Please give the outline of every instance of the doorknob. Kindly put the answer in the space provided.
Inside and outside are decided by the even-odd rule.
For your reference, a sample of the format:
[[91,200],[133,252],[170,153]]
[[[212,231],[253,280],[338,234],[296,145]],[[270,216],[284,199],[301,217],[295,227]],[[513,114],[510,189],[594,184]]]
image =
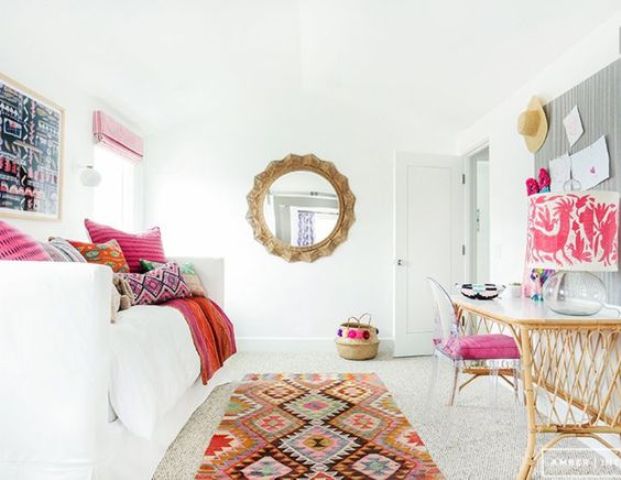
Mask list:
[[403,266],[405,265],[405,261],[402,259],[397,259],[396,261],[396,265],[399,266]]

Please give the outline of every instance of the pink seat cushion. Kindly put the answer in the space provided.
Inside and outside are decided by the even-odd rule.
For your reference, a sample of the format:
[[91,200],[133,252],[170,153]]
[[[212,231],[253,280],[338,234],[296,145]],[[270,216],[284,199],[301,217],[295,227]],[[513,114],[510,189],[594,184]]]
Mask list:
[[12,226],[4,221],[0,221],[0,260],[45,261],[51,261],[51,258],[39,243],[31,237]]
[[136,234],[124,232],[103,224],[99,224],[91,220],[85,219],[85,226],[93,243],[105,243],[111,240],[116,240],[119,244],[129,266],[131,272],[137,273],[141,272],[140,259],[163,263],[167,262],[162,245],[160,229],[155,227],[142,233]]
[[449,339],[444,345],[438,345],[438,348],[445,354],[453,359],[474,360],[513,359],[520,359],[520,354],[517,345],[513,337],[501,334],[482,334]]

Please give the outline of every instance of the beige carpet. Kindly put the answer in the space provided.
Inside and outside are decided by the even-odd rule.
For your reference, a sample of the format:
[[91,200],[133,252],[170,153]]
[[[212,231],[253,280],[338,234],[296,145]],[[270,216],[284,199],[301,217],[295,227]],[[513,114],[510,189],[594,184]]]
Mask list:
[[[376,372],[392,393],[400,408],[409,419],[427,445],[432,456],[448,480],[510,480],[516,478],[526,441],[524,416],[516,405],[509,390],[499,388],[497,408],[492,410],[489,405],[489,387],[486,380],[479,380],[464,390],[453,409],[444,406],[448,393],[451,373],[448,366],[440,370],[439,382],[432,400],[428,405],[428,386],[431,362],[429,358],[394,359],[384,355],[374,361],[352,362],[343,360],[334,354],[257,354],[245,353],[234,356],[226,366],[239,373],[240,380],[245,373],[297,372]],[[217,388],[196,411],[170,447],[154,475],[155,480],[192,480],[211,436],[219,423],[235,385],[229,384]],[[610,466],[604,466],[588,478],[621,479],[621,471]],[[534,478],[549,480],[577,480],[581,478],[571,474],[572,470],[568,469],[563,477],[537,474]],[[560,444],[565,448],[583,448],[582,444],[573,441]],[[600,458],[589,453],[592,458]],[[564,457],[571,454],[563,452]]]

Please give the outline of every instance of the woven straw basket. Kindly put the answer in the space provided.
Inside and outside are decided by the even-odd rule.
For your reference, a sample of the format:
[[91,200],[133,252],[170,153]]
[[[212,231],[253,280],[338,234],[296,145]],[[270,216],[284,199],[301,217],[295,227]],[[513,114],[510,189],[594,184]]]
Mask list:
[[[371,314],[365,313],[360,318],[354,317],[350,317],[346,322],[341,324],[337,334],[336,343],[338,353],[343,358],[350,360],[365,360],[374,358],[377,354],[379,345],[378,332],[377,328],[371,326]],[[364,317],[368,318],[367,324],[363,324]]]

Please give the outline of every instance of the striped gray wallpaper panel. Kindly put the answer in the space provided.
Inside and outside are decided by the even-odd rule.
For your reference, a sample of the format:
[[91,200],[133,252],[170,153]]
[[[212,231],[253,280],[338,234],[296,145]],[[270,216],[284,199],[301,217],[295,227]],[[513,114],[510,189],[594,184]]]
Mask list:
[[[594,189],[621,191],[621,59],[614,62],[580,84],[545,105],[545,109],[549,124],[549,131],[545,143],[535,155],[535,176],[541,167],[548,167],[549,161],[565,153],[574,153],[588,146],[605,134],[611,161],[611,177]],[[562,121],[576,104],[580,113],[585,133],[570,149]],[[621,272],[597,274],[603,279],[608,291],[610,303],[621,304]]]

